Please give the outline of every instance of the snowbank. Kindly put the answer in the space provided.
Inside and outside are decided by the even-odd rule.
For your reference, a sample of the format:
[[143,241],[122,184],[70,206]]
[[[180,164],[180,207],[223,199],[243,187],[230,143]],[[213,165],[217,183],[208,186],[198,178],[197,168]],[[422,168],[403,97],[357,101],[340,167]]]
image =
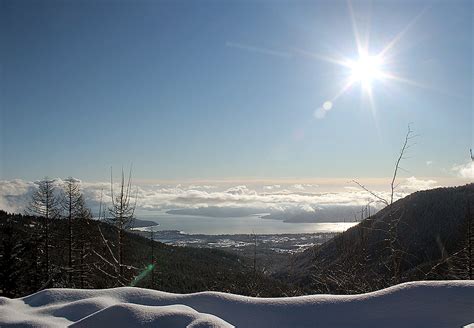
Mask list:
[[83,327],[157,327],[230,327],[234,325],[240,327],[384,327],[411,327],[450,328],[461,327],[474,322],[474,281],[439,281],[406,283],[372,293],[348,296],[326,295],[318,295],[287,298],[254,298],[215,292],[207,292],[182,295],[129,287],[99,290],[48,289],[20,299],[0,298],[0,327],[14,326]]

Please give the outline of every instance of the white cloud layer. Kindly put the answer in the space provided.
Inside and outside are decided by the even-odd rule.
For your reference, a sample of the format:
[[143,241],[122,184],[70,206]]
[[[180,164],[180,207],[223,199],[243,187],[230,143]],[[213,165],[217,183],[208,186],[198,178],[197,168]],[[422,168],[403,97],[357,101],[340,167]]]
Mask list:
[[404,183],[400,185],[400,189],[406,191],[413,191],[411,192],[417,191],[435,188],[440,186],[437,185],[437,181],[433,180],[427,180],[417,179],[417,178],[413,176],[408,178],[407,178]]
[[[363,206],[370,202],[376,202],[375,198],[364,191],[352,185],[347,186],[339,191],[324,192],[321,187],[313,184],[263,185],[230,185],[226,186],[216,185],[180,185],[143,184],[136,186],[138,199],[137,206],[139,210],[159,211],[184,208],[218,207],[241,208],[253,208],[265,211],[301,211],[308,212],[320,206],[348,205],[355,206]],[[8,181],[0,181],[0,208],[12,212],[23,212],[37,186],[34,182],[16,179]],[[107,202],[110,198],[110,185],[105,182],[80,182],[87,204],[97,210],[101,197]],[[411,177],[402,182],[394,198],[400,198],[414,191],[432,188],[437,186],[437,182],[433,180],[424,180]],[[387,191],[377,193],[388,200],[389,196]],[[62,179],[55,179],[56,185],[61,186]]]
[[470,162],[464,164],[458,165],[453,166],[452,170],[457,176],[461,178],[474,180],[474,161],[470,161]]

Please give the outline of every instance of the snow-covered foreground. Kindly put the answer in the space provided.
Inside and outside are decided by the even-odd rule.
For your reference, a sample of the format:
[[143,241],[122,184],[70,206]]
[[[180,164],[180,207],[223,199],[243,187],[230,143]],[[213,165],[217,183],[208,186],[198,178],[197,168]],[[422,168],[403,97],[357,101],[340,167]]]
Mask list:
[[230,327],[234,325],[240,327],[402,327],[455,328],[474,323],[474,281],[440,281],[407,283],[372,293],[351,296],[319,295],[285,298],[253,298],[215,292],[206,292],[182,295],[129,287],[99,290],[48,289],[20,299],[0,298],[0,327],[17,326],[80,327]]

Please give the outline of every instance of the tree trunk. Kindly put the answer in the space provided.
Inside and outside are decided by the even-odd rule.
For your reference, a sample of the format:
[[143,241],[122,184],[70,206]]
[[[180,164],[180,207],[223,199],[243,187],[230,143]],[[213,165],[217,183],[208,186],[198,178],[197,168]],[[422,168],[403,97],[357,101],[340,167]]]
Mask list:
[[123,230],[121,227],[119,230],[119,269],[120,275],[123,275]]

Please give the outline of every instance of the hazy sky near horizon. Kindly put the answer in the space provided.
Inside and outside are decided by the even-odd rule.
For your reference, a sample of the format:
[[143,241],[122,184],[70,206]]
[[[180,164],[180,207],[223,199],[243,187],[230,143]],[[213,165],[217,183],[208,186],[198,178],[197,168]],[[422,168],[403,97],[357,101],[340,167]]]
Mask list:
[[334,101],[324,117],[316,117],[315,112],[336,95],[351,73],[349,69],[324,59],[343,57],[356,60],[358,56],[349,6],[346,1],[18,1],[1,0],[0,5],[0,93],[0,178],[34,180],[46,175],[64,177],[71,175],[89,181],[106,181],[110,166],[120,168],[133,162],[135,178],[143,180],[168,179],[261,177],[276,179],[287,177],[306,178],[386,177],[390,175],[409,122],[419,136],[403,167],[408,170],[407,176],[448,178],[456,174],[454,168],[469,162],[469,149],[473,144],[473,1],[352,1],[354,20],[360,33],[370,31],[369,53],[377,54],[399,34],[383,68],[412,82],[377,80],[372,83],[373,106],[367,93],[356,83]]

